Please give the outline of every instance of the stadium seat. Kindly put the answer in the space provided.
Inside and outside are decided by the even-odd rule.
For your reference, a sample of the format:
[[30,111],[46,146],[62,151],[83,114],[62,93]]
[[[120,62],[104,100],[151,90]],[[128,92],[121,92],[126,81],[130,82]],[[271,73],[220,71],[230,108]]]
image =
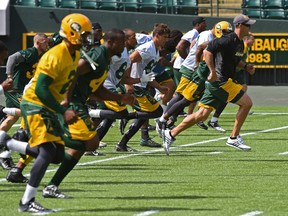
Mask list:
[[263,0],[243,0],[242,3],[242,8],[260,8],[262,6],[262,2],[261,1]]
[[158,0],[141,0],[139,1],[140,5],[140,11],[143,12],[153,13],[157,13],[158,4]]
[[161,14],[162,12],[163,10],[163,13],[171,13],[172,7],[172,1],[170,0],[158,0],[158,4],[160,8],[159,11]]
[[263,0],[262,4],[262,8],[272,9],[273,8],[282,8],[284,7],[283,2],[283,0]]
[[140,12],[158,13],[165,13],[166,11],[165,7],[163,7],[163,3],[159,0],[140,0]]
[[40,0],[39,2],[39,6],[42,7],[58,7],[58,0]]
[[101,1],[98,0],[81,0],[79,3],[79,7],[85,9],[98,9],[100,4],[99,2]]
[[283,8],[287,10],[288,8],[288,0],[283,0]]
[[129,11],[138,12],[140,8],[140,4],[138,0],[121,0],[121,4],[123,7],[124,11]]
[[32,7],[38,6],[38,1],[36,0],[18,0],[18,1],[17,5],[28,6],[34,6]]
[[59,0],[59,7],[62,8],[78,8],[78,1],[76,0]]
[[18,0],[10,0],[10,5],[18,5]]
[[198,0],[173,0],[175,10],[174,10],[176,14],[181,14],[194,15],[198,15]]
[[259,10],[261,9],[252,8],[248,8],[244,10],[243,9],[243,14],[247,15],[249,18],[262,18],[263,16],[263,12]]
[[103,0],[99,1],[99,8],[97,9],[104,10],[120,10],[122,7],[117,0]]
[[277,10],[273,9],[275,10],[268,10],[264,11],[264,18],[267,19],[286,19],[286,11],[285,13],[284,9],[275,9]]

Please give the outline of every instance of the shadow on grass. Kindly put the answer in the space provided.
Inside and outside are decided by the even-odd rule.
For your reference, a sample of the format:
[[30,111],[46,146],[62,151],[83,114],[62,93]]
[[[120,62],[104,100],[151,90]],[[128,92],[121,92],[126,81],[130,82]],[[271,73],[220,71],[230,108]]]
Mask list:
[[134,207],[128,208],[106,208],[108,209],[100,208],[82,209],[74,210],[76,209],[67,210],[69,209],[61,211],[62,212],[93,212],[97,213],[106,212],[133,212],[137,213],[138,212],[144,212],[153,210],[154,211],[218,211],[222,209],[210,208],[196,208],[194,209],[190,208],[186,208],[168,207],[160,207],[150,206],[152,207],[147,207],[143,208],[139,207],[140,208],[132,208]]
[[95,185],[95,184],[99,185],[103,184],[108,185],[118,185],[135,184],[141,184],[145,185],[150,184],[158,184],[162,185],[163,184],[168,184],[173,183],[175,182],[161,181],[127,181],[123,182],[117,181],[101,181],[103,182],[99,181],[82,181],[84,182],[79,182],[79,184],[91,184]]

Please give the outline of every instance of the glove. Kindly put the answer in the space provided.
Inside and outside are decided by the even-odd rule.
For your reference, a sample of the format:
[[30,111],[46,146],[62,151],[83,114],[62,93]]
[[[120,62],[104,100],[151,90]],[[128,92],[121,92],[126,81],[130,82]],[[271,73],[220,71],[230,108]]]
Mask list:
[[141,78],[140,79],[141,83],[150,82],[154,80],[155,78],[155,74],[152,72],[148,74],[146,74],[146,71],[144,71]]

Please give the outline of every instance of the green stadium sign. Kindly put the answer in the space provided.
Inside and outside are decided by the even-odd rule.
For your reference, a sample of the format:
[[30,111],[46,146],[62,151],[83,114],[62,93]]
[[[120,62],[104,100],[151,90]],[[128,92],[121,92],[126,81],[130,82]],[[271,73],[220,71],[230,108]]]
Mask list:
[[256,65],[257,68],[288,68],[288,34],[284,33],[253,33],[255,40],[254,44],[253,45],[249,51],[249,54],[246,61]]

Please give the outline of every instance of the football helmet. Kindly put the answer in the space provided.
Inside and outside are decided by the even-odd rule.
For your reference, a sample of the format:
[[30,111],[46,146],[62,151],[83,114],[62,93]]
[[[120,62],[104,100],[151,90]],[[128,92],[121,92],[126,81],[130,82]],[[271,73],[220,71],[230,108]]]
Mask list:
[[218,22],[215,26],[214,28],[215,34],[216,37],[219,38],[223,36],[223,34],[225,35],[233,31],[232,26],[229,22],[225,21],[220,21],[222,22]]
[[71,44],[78,45],[76,44],[83,45],[91,45],[93,41],[93,38],[92,25],[89,19],[85,15],[77,13],[72,13],[74,14],[70,14],[63,18],[63,19],[61,23],[61,27],[59,33],[61,37],[66,38]]

